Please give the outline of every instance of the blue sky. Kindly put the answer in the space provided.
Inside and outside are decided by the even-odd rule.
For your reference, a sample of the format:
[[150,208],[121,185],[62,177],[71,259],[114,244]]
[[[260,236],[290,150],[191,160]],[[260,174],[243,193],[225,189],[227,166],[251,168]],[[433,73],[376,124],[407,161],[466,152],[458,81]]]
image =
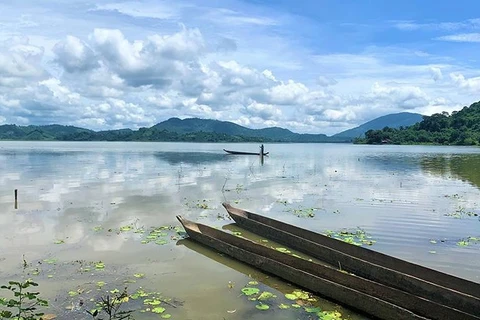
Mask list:
[[172,117],[198,117],[232,121],[249,127],[282,126],[294,131],[333,134],[385,114],[404,111],[431,114],[435,112],[457,110],[480,99],[480,66],[477,53],[480,42],[480,3],[476,1],[404,1],[264,1],[254,0],[156,1],[150,0],[112,1],[102,0],[89,3],[76,0],[23,1],[0,3],[0,123],[33,124],[61,123],[99,129],[149,126]]

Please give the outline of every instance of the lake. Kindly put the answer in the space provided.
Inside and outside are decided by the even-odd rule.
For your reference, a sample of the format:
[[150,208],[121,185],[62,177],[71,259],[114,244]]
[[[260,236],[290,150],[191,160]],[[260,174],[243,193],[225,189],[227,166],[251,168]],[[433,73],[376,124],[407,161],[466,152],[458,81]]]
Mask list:
[[[106,291],[127,290],[138,295],[128,303],[135,308],[142,306],[146,297],[163,301],[161,315],[170,314],[172,319],[308,319],[310,315],[301,308],[279,309],[279,304],[292,305],[284,296],[297,288],[182,238],[176,215],[226,230],[242,232],[232,224],[221,204],[226,201],[238,207],[319,232],[337,235],[342,230],[364,235],[369,248],[474,281],[479,282],[480,238],[480,148],[471,147],[395,146],[372,146],[341,144],[266,144],[265,151],[271,152],[262,165],[257,156],[227,156],[222,149],[258,151],[259,144],[87,142],[0,142],[0,283],[30,277],[39,283],[39,290],[51,303],[50,313],[57,314],[60,319],[85,319],[85,311],[94,308],[94,300]],[[273,293],[277,297],[269,299],[270,309],[262,311],[241,292],[246,286]],[[338,311],[347,319],[369,319],[334,303],[320,299],[312,304],[326,311]],[[136,319],[159,319],[158,315],[148,312],[135,314]],[[18,209],[14,209],[14,189],[18,189]]]

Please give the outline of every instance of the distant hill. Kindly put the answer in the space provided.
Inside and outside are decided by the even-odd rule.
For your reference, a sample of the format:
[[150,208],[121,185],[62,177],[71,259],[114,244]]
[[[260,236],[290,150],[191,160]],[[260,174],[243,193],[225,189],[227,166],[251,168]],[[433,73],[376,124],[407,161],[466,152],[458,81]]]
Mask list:
[[382,129],[385,127],[395,128],[406,127],[410,126],[422,121],[423,117],[421,114],[415,113],[402,112],[402,113],[389,114],[384,116],[379,117],[363,124],[359,126],[339,133],[333,136],[337,138],[353,138],[364,137],[365,133],[370,130],[377,130]]
[[0,140],[28,140],[51,141],[176,141],[199,142],[347,142],[351,140],[340,137],[329,137],[323,134],[299,134],[283,128],[274,127],[259,129],[250,129],[231,122],[207,119],[191,118],[185,119],[171,118],[148,128],[141,128],[137,130],[126,129],[114,130],[96,131],[70,126],[57,125],[35,126],[0,125]]
[[272,127],[260,129],[250,129],[228,121],[223,121],[207,119],[191,118],[184,119],[182,120],[178,118],[171,118],[163,122],[159,123],[152,127],[158,130],[164,130],[181,134],[200,132],[225,134],[232,136],[237,136],[253,138],[261,138],[269,141],[286,142],[339,142],[346,141],[346,139],[329,137],[324,134],[303,134],[295,133],[287,129],[276,127]]

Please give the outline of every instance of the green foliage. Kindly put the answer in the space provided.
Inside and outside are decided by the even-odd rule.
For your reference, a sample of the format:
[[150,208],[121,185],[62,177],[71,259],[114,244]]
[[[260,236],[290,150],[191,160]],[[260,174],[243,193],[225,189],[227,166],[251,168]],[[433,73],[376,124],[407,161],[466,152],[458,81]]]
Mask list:
[[44,307],[48,306],[48,302],[46,300],[39,298],[39,292],[31,292],[25,289],[38,286],[39,285],[31,280],[27,280],[24,282],[9,281],[9,285],[4,285],[0,287],[1,289],[8,290],[14,296],[9,299],[0,297],[0,306],[1,306],[7,309],[0,310],[0,319],[35,320],[41,319],[44,313],[37,311],[37,307]]
[[410,127],[397,129],[386,127],[381,130],[370,130],[365,133],[365,138],[356,139],[354,143],[380,144],[384,143],[391,144],[426,144],[449,145],[480,145],[480,102],[472,104],[470,107],[465,107],[458,112],[454,111],[451,115],[447,112],[438,113],[431,116],[424,116],[422,121]]
[[[126,288],[121,292],[117,292],[112,296],[108,295],[101,297],[99,302],[97,304],[97,308],[93,310],[89,311],[87,309],[87,313],[91,315],[93,319],[100,320],[108,319],[109,320],[132,320],[134,319],[131,314],[135,311],[133,310],[122,310],[122,305],[129,300],[129,296]],[[102,314],[106,315],[106,319],[102,317]]]

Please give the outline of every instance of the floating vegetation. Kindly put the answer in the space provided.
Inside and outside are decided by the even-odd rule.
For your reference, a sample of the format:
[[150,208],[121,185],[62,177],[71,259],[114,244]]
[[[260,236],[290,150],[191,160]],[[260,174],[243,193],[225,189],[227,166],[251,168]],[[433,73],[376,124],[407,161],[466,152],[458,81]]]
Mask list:
[[60,239],[56,240],[55,239],[54,244],[63,244],[66,242],[64,240]]
[[243,295],[248,297],[248,300],[256,302],[255,308],[262,311],[267,311],[273,308],[283,310],[294,309],[298,309],[299,312],[304,312],[310,314],[316,314],[317,318],[323,320],[343,320],[341,313],[335,310],[333,311],[326,311],[315,305],[317,299],[309,292],[298,289],[279,297],[268,291],[264,291],[257,288],[258,282],[256,281],[250,281],[245,287],[241,289]]
[[186,200],[185,204],[188,208],[192,209],[196,208],[197,209],[204,209],[202,210],[213,209],[208,204],[208,203],[210,200],[205,199],[201,200],[191,201],[191,202],[186,199],[188,198],[183,198]]
[[241,290],[244,295],[249,296],[259,293],[260,290],[258,288],[246,287]]
[[468,237],[466,238],[461,240],[457,242],[457,245],[460,246],[467,246],[473,244],[479,244],[480,242],[480,237]]
[[468,217],[478,217],[479,215],[478,213],[467,209],[463,207],[459,207],[455,212],[450,213],[446,213],[445,216],[454,217],[452,218],[460,219]]
[[[168,308],[176,308],[183,305],[183,302],[176,299],[169,298],[164,296],[158,292],[149,292],[140,287],[130,294],[127,291],[127,287],[120,291],[118,288],[108,289],[104,290],[105,282],[99,281],[97,284],[97,290],[88,290],[84,288],[69,291],[68,296],[73,299],[67,309],[71,311],[81,311],[88,306],[83,302],[79,304],[75,301],[88,301],[95,303],[93,309],[85,309],[85,311],[94,317],[102,312],[108,313],[116,309],[117,315],[124,314],[131,314],[135,312],[148,313],[155,314],[164,319],[169,319],[173,316],[168,312]],[[134,319],[130,317],[120,317],[119,319]],[[103,291],[100,299],[98,291]],[[122,308],[118,308],[121,304],[125,305]]]
[[42,261],[48,264],[56,264],[58,260],[54,258],[48,258],[50,259],[45,259]]
[[293,213],[295,216],[303,218],[311,218],[315,217],[315,211],[319,210],[321,208],[315,208],[311,207],[313,208],[306,208],[290,209],[286,211]]
[[450,198],[459,199],[463,197],[457,194],[452,194],[454,195],[444,195],[445,198]]
[[377,242],[376,240],[372,240],[372,237],[366,233],[366,231],[362,229],[357,227],[357,229],[355,230],[343,229],[337,232],[332,231],[328,229],[324,234],[329,237],[344,241],[350,244],[357,245],[357,246],[368,245],[370,246]]

